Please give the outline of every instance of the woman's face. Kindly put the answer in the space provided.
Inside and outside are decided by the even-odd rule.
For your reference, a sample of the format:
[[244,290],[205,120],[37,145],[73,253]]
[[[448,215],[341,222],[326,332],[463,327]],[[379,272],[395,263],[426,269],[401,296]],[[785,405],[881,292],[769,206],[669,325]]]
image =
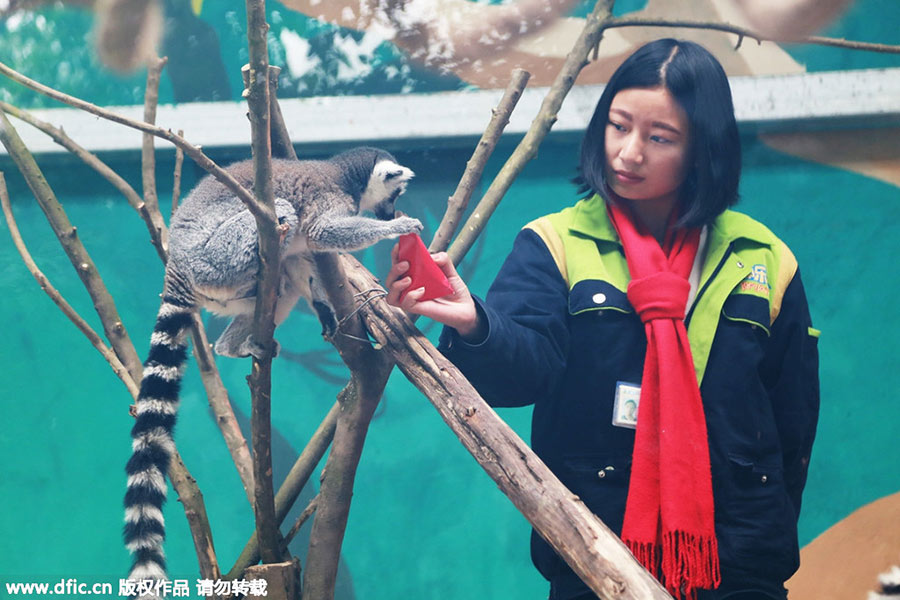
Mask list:
[[661,86],[652,88],[630,88],[619,91],[612,100],[605,132],[606,178],[610,189],[621,198],[634,201],[673,203],[677,200],[679,188],[686,176],[690,137],[688,117],[667,89]]

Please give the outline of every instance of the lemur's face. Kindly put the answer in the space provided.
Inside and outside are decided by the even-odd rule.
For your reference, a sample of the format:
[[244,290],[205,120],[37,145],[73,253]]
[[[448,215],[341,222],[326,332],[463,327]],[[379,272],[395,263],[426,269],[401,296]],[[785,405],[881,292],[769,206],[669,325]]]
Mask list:
[[393,219],[395,214],[394,204],[397,198],[405,191],[407,183],[414,175],[413,171],[391,160],[385,159],[376,163],[371,174],[366,188],[361,197],[360,209],[373,212],[377,218],[384,220]]

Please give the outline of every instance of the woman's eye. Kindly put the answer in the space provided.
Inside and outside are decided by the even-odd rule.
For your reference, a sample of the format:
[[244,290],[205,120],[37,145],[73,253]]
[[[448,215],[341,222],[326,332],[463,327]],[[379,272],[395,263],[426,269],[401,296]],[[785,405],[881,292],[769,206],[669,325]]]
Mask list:
[[610,121],[607,123],[618,131],[623,132],[626,130],[624,126],[613,121]]
[[672,143],[672,141],[664,137],[663,137],[655,135],[650,137],[651,141],[664,144],[668,144]]

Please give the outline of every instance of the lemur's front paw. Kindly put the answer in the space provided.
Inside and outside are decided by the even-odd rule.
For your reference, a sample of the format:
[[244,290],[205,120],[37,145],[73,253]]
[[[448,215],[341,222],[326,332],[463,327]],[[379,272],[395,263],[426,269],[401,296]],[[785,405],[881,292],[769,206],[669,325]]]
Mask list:
[[406,216],[400,216],[391,221],[393,231],[395,235],[401,235],[409,233],[415,233],[420,231],[423,229],[423,225],[418,219]]

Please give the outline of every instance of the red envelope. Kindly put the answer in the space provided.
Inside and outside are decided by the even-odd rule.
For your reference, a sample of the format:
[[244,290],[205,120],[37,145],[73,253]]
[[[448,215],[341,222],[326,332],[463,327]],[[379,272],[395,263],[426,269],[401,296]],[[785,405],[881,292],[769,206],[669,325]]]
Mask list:
[[411,265],[406,275],[411,277],[412,283],[400,296],[401,302],[405,297],[407,292],[424,287],[426,291],[419,301],[429,300],[442,297],[451,294],[453,290],[447,278],[439,267],[434,261],[418,234],[411,233],[400,236],[398,240],[398,262],[406,261]]

